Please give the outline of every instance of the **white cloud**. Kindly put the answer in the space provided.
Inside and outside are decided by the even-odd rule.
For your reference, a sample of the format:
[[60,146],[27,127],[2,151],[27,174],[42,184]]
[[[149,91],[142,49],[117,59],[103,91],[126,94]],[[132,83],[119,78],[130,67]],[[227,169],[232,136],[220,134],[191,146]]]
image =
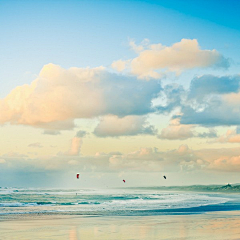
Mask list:
[[181,73],[181,71],[194,68],[203,68],[213,66],[227,68],[229,64],[228,60],[215,50],[201,50],[198,43],[197,39],[183,39],[179,42],[175,43],[170,47],[164,46],[161,44],[152,44],[150,45],[146,43],[138,46],[131,40],[130,45],[135,52],[139,54],[136,58],[123,62],[116,61],[113,65],[118,66],[118,70],[120,70],[120,64],[126,64],[130,61],[129,67],[132,73],[142,78],[159,78],[161,75],[159,70],[171,71],[172,72]]
[[143,134],[153,135],[156,134],[156,129],[152,126],[147,123],[146,118],[147,117],[139,116],[128,116],[121,118],[118,117],[113,115],[109,115],[102,118],[97,126],[94,131],[94,135],[101,137],[108,137],[127,136]]
[[151,102],[161,89],[160,85],[154,81],[150,82],[140,81],[132,77],[127,77],[108,72],[102,67],[92,69],[88,68],[76,68],[64,69],[59,66],[53,64],[49,64],[44,66],[40,73],[38,78],[29,85],[25,85],[17,87],[8,94],[6,98],[0,100],[0,123],[22,124],[56,131],[64,129],[71,129],[75,127],[73,120],[79,118],[90,118],[110,114],[121,116],[134,115],[142,115],[153,111]]
[[129,61],[120,60],[116,60],[118,61],[114,61],[111,65],[112,68],[120,72],[124,70],[125,70],[126,66],[126,65],[128,62]]
[[169,126],[168,126],[165,128],[163,128],[159,136],[159,138],[164,139],[174,140],[179,139],[183,140],[184,139],[190,138],[194,136],[194,134],[192,131],[193,126],[192,125],[188,125],[180,124],[180,119],[178,118],[171,120]]
[[141,52],[148,46],[150,41],[147,39],[146,39],[142,41],[140,45],[137,45],[134,40],[130,40],[129,43],[129,45],[133,51],[134,50],[136,53],[140,53]]

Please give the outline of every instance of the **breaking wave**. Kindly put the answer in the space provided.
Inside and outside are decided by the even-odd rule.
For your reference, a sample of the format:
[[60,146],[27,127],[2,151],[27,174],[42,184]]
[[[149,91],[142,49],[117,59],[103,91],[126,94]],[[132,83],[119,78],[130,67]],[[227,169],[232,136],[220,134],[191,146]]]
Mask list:
[[213,211],[240,210],[240,198],[239,194],[232,194],[240,191],[240,185],[232,186],[230,184],[223,186],[212,185],[210,186],[201,186],[197,185],[193,186],[169,187],[160,187],[113,189],[96,190],[92,189],[39,189],[33,188],[29,189],[19,188],[0,188],[0,214],[18,214],[43,213],[51,214],[55,213],[68,214],[101,215],[146,215],[169,214],[193,214]]

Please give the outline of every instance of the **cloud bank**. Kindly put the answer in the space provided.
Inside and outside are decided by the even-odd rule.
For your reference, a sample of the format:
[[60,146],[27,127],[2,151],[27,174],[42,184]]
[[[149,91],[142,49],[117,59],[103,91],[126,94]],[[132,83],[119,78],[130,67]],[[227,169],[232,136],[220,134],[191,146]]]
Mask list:
[[64,155],[58,155],[54,157],[36,158],[32,159],[25,155],[11,153],[0,156],[1,171],[11,170],[12,171],[30,172],[67,171],[75,171],[77,169],[82,172],[117,172],[121,171],[132,172],[190,172],[194,171],[215,172],[240,172],[240,148],[229,148],[203,149],[195,150],[191,149],[185,144],[179,146],[179,148],[163,152],[158,150],[157,148],[149,148],[143,147],[135,151],[123,154],[119,152],[100,153],[90,156],[79,155],[79,142],[74,142],[72,146],[72,154]]

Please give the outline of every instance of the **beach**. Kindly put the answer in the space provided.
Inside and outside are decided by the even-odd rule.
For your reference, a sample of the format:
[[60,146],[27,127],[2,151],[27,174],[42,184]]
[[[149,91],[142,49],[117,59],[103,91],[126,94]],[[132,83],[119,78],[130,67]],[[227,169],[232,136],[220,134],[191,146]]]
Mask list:
[[240,0],[221,1],[217,0],[134,0],[0,0],[0,67],[0,240],[187,240],[240,240],[240,16]]
[[10,215],[0,216],[0,240],[7,240],[13,239],[24,240],[29,239],[70,240],[89,240],[93,239],[104,240],[113,239],[118,240],[122,239],[127,240],[144,239],[148,240],[159,239],[206,239],[216,240],[240,239],[240,211],[230,211],[228,212],[217,212],[200,214],[182,215],[137,216],[85,216],[56,214],[51,215],[39,214]]

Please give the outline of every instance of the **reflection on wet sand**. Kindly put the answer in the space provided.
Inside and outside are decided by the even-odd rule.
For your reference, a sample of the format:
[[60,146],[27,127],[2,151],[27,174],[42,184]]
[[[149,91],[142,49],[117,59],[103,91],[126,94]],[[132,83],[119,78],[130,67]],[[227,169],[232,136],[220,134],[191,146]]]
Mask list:
[[69,230],[69,240],[79,240],[77,232],[77,227],[73,227],[73,228]]
[[185,215],[138,216],[136,217],[131,216],[119,217],[85,217],[61,215],[56,216],[52,215],[32,216],[33,215],[23,216],[9,216],[6,218],[0,217],[0,239],[16,239],[20,240],[27,239],[70,240],[108,240],[112,239],[137,240],[146,239],[150,240],[163,239],[202,239],[212,240],[219,239],[240,239],[240,212],[218,212],[205,214]]

